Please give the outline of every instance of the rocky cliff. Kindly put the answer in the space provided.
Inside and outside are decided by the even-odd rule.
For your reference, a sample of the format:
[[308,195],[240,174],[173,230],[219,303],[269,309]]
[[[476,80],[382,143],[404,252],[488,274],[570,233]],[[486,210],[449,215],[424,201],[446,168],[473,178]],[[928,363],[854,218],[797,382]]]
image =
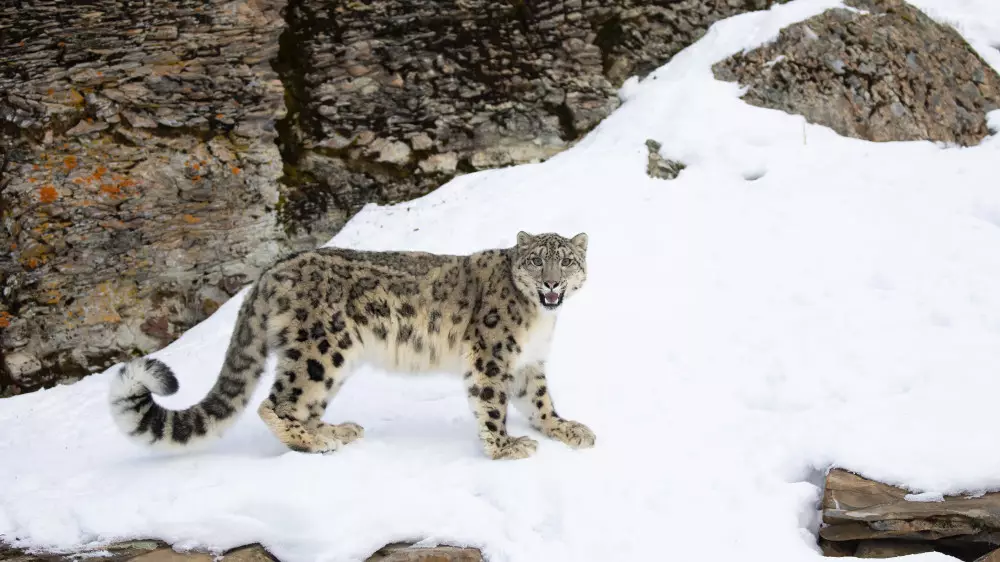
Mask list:
[[279,197],[280,160],[275,122],[285,114],[282,85],[270,64],[284,23],[277,2],[152,2],[137,4],[111,0],[83,3],[44,1],[7,4],[0,11],[6,34],[0,70],[0,121],[5,129],[1,208],[7,252],[2,263],[2,346],[6,371],[0,378],[5,391],[31,389],[59,380],[76,378],[129,355],[162,347],[237,291],[277,251],[274,209]]
[[158,349],[213,312],[282,251],[310,247],[329,239],[363,203],[400,201],[422,195],[462,172],[544,159],[570,145],[617,107],[616,89],[626,77],[648,72],[700,37],[713,22],[741,12],[769,7],[771,0],[598,1],[372,0],[361,2],[331,0],[147,1],[139,4],[100,0],[85,3],[30,0],[0,7],[0,208],[6,252],[0,262],[0,396],[76,379],[133,355]]

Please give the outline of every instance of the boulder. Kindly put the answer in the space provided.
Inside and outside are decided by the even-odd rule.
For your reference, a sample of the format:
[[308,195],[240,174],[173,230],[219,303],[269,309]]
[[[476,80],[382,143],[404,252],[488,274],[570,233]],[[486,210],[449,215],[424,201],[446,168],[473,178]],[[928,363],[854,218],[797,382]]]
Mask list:
[[657,179],[670,180],[675,179],[686,166],[682,163],[677,161],[665,158],[660,153],[662,146],[659,142],[648,138],[645,144],[648,152],[647,161],[647,175],[652,178]]
[[716,63],[712,69],[719,80],[736,81],[747,88],[742,99],[753,105],[803,115],[808,122],[829,127],[841,135],[873,141],[929,140],[964,146],[976,145],[989,133],[985,114],[1000,107],[1000,77],[951,27],[935,21],[902,0],[848,0],[853,9],[836,8],[782,30],[776,41]]

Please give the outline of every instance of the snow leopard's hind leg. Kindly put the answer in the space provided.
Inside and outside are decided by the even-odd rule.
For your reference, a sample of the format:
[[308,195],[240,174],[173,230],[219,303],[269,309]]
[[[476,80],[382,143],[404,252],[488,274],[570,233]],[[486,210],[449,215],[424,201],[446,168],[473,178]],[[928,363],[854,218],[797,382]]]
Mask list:
[[270,396],[258,407],[258,414],[280,441],[294,451],[314,453],[330,453],[363,436],[364,430],[360,425],[350,422],[330,424],[321,420],[330,400],[334,398],[346,379],[351,360],[356,355],[354,344],[341,314],[333,314],[333,320],[323,322],[317,315],[300,308],[295,312],[288,331],[280,332],[277,344],[278,362],[275,381]]

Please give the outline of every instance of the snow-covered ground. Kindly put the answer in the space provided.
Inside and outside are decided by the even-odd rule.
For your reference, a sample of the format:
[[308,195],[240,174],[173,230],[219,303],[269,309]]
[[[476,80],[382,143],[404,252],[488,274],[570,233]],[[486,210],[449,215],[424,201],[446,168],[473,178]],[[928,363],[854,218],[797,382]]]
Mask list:
[[[480,547],[491,561],[659,560],[819,561],[815,538],[821,479],[830,466],[841,466],[927,495],[1000,489],[1000,436],[995,419],[1000,386],[1000,135],[970,149],[942,148],[926,142],[876,144],[842,137],[798,117],[740,102],[738,85],[713,80],[711,63],[774,38],[780,28],[839,4],[831,0],[798,1],[720,22],[700,41],[640,83],[632,80],[621,90],[625,104],[577,146],[547,162],[463,176],[418,201],[391,207],[369,206],[329,243],[346,247],[461,252],[511,245],[518,230],[590,233],[589,283],[562,313],[549,366],[554,399],[562,414],[587,423],[598,435],[596,448],[578,452],[543,437],[533,459],[507,462],[488,461],[481,453],[461,382],[444,376],[405,378],[372,371],[358,372],[330,406],[328,421],[354,420],[366,427],[366,438],[328,457],[287,452],[250,409],[234,429],[205,451],[172,456],[154,455],[127,442],[112,424],[106,400],[110,371],[67,386],[0,401],[0,537],[33,547],[70,548],[133,537],[160,537],[184,547],[226,548],[259,540],[285,562],[359,560],[390,540],[419,540]],[[157,355],[181,377],[181,393],[161,402],[179,408],[198,401],[215,380],[239,303],[239,296]],[[983,57],[1000,69],[1000,4],[994,0],[917,0],[934,17],[957,23]],[[689,164],[675,182],[645,176],[647,138],[663,143],[663,155]],[[512,416],[512,434],[533,434],[522,417]],[[914,562],[946,560],[942,554],[911,557]],[[254,399],[265,397],[269,378]]]

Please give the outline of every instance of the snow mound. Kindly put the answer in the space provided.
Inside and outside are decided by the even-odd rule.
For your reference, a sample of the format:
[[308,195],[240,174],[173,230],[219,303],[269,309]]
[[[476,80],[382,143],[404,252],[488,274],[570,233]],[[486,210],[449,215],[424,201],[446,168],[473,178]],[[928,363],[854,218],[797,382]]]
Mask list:
[[[922,494],[1000,489],[1000,456],[992,418],[1000,388],[1000,197],[997,181],[1000,139],[991,136],[978,147],[945,149],[926,142],[876,144],[837,136],[796,116],[743,104],[738,86],[713,79],[710,64],[774,38],[781,28],[839,4],[831,0],[799,0],[719,22],[699,41],[642,81],[632,80],[622,88],[623,106],[572,149],[543,163],[465,175],[420,200],[389,207],[367,206],[329,244],[345,247],[460,252],[511,245],[518,230],[590,233],[588,285],[562,312],[549,367],[553,397],[564,415],[588,424],[599,436],[596,448],[578,452],[543,437],[533,459],[498,463],[482,456],[460,380],[444,377],[401,378],[374,371],[358,373],[331,405],[327,420],[361,422],[367,437],[330,456],[288,452],[249,409],[227,435],[206,451],[183,455],[154,454],[126,440],[113,425],[106,400],[114,368],[76,384],[0,401],[0,537],[29,547],[72,548],[128,538],[158,537],[184,547],[224,549],[258,540],[285,562],[359,560],[392,540],[414,540],[480,547],[491,561],[631,560],[667,551],[672,559],[798,561],[821,560],[814,538],[822,477],[836,465]],[[177,409],[199,401],[217,377],[243,292],[156,356],[171,366],[180,378],[180,392],[157,401]],[[1000,6],[993,0],[917,0],[917,6],[956,25],[995,68],[1000,54],[985,52],[1000,41]],[[652,180],[646,174],[647,138],[660,142],[662,155],[687,166],[675,181]],[[512,415],[511,433],[533,434],[522,417]],[[946,560],[941,554],[912,556],[915,561]],[[268,379],[252,400],[264,399]]]

